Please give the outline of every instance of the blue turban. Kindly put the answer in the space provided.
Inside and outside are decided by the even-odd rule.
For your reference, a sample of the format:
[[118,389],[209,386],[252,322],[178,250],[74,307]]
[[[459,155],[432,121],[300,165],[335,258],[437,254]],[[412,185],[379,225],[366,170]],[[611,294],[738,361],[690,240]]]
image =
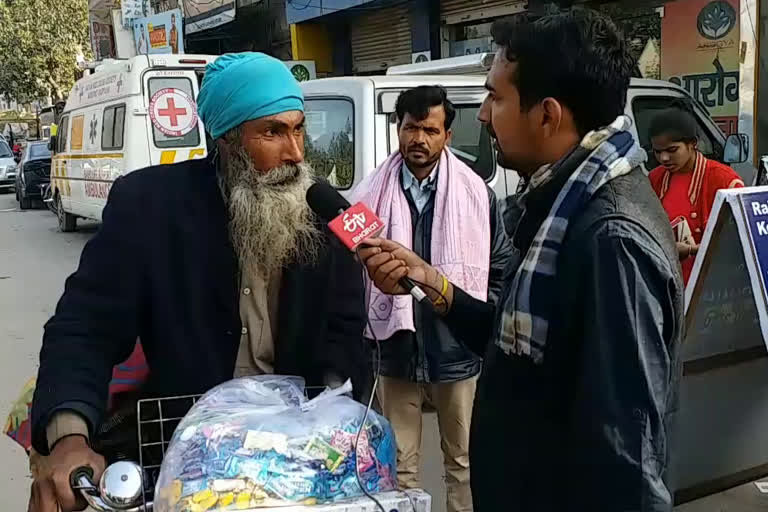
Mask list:
[[297,81],[282,61],[261,53],[246,52],[223,55],[207,66],[197,102],[199,115],[207,131],[214,139],[218,139],[230,130],[248,121],[292,110],[304,111],[303,93]]

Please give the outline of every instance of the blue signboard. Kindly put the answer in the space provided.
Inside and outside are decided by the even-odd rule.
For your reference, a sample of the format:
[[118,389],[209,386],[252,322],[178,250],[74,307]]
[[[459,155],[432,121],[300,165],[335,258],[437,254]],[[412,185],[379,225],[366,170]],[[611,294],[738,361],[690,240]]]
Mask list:
[[742,206],[745,216],[751,246],[754,259],[757,265],[760,277],[761,291],[763,298],[767,300],[766,291],[766,282],[768,282],[768,191],[747,192],[742,193],[740,197]]

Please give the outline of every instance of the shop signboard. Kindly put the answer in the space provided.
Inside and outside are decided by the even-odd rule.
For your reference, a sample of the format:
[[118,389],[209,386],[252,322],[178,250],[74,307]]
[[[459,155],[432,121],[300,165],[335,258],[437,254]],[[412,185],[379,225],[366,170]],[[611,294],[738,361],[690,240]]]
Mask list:
[[144,0],[121,0],[120,4],[123,26],[129,29],[133,24],[134,20],[144,17],[146,14]]
[[181,8],[180,4],[180,0],[150,0],[150,8],[151,14],[157,14]]
[[493,41],[492,37],[481,37],[477,38],[451,42],[451,56],[460,56],[485,53],[493,52]]
[[113,37],[112,25],[109,23],[105,23],[96,18],[91,15],[90,22],[90,35],[92,51],[96,61],[100,61],[106,59],[115,57],[115,43]]
[[661,77],[682,87],[709,109],[711,115],[726,135],[738,132],[739,96],[739,48],[740,38],[739,15],[739,0],[679,0],[665,4],[662,22],[661,57]]
[[184,22],[187,34],[206,30],[220,26],[230,22],[234,21],[236,14],[236,5],[235,0],[188,0],[184,2],[185,16]]
[[180,9],[175,9],[158,14],[134,20],[133,28],[136,53],[140,55],[149,54],[184,54],[184,43],[182,23],[182,13]]
[[282,61],[291,72],[298,82],[316,79],[317,78],[316,65],[314,60],[304,60],[302,61]]

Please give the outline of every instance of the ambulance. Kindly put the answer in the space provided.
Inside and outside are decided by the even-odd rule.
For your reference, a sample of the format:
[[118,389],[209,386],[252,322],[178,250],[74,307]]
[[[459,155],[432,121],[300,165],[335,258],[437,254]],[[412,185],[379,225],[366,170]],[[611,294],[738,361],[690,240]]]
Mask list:
[[93,73],[79,80],[73,87],[59,121],[56,135],[52,140],[51,196],[61,232],[75,231],[78,217],[100,221],[112,183],[118,178],[135,170],[150,166],[207,157],[205,132],[198,116],[196,100],[206,65],[218,57],[210,55],[142,55],[128,59],[104,61],[96,66]]

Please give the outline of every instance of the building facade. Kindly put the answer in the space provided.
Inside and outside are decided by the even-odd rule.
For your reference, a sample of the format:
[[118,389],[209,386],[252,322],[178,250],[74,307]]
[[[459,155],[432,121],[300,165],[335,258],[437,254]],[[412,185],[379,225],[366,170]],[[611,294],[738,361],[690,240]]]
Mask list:
[[759,32],[768,30],[768,22],[757,7],[768,0],[562,0],[558,2],[538,0],[286,0],[286,19],[291,28],[292,54],[294,60],[315,60],[318,76],[382,74],[390,66],[427,60],[495,51],[490,31],[494,20],[525,12],[537,16],[576,6],[587,6],[609,14],[623,30],[637,63],[636,75],[640,77],[667,80],[680,85],[705,106],[725,133],[746,133],[753,142],[750,147],[768,153],[768,124],[757,126],[754,114],[761,96],[768,96],[768,85],[764,84],[758,95],[758,77],[755,68],[766,70],[759,56]]
[[291,32],[286,19],[286,0],[236,0],[234,20],[210,29],[187,34],[185,38],[186,53],[221,54],[230,52],[253,51],[262,51],[282,60],[291,60]]

